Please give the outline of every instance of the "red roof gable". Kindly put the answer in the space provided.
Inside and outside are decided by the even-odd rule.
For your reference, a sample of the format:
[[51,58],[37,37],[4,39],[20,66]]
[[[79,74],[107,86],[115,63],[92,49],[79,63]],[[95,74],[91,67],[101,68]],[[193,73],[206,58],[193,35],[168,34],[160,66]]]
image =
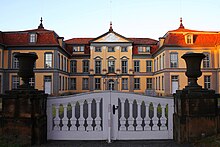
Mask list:
[[132,41],[133,41],[134,44],[155,44],[159,41],[153,39],[147,38],[128,38]]
[[95,38],[71,38],[73,39],[66,40],[65,43],[70,44],[89,44],[89,41]]

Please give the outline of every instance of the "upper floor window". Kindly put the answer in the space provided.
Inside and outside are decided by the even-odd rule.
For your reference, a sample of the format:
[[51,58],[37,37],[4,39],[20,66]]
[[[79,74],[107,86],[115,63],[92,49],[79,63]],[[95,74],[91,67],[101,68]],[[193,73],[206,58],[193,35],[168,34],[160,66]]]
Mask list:
[[111,73],[115,73],[115,61],[111,60],[109,60],[108,63],[108,72]]
[[101,50],[102,52],[101,47],[95,47],[95,52],[101,52]]
[[114,52],[115,51],[114,47],[108,47],[108,52]]
[[141,53],[150,53],[150,46],[138,46],[138,52]]
[[122,73],[127,73],[128,71],[127,67],[128,69],[127,65],[128,67],[127,62],[127,60],[123,60],[121,65],[122,65],[121,69],[122,67]]
[[173,68],[177,68],[178,66],[178,53],[170,53],[170,67]]
[[88,73],[89,71],[89,60],[84,60],[83,63],[83,71],[84,73]]
[[58,65],[58,69],[60,69],[60,54],[58,54],[58,59],[57,63]]
[[193,36],[194,35],[190,34],[186,36],[186,43],[189,44],[193,44]]
[[34,43],[37,42],[37,34],[35,33],[31,33],[30,36],[30,43]]
[[148,60],[146,62],[146,72],[152,72],[152,61]]
[[204,53],[206,57],[203,59],[203,68],[209,68],[210,66],[210,54],[208,53]]
[[17,53],[13,53],[13,59],[12,60],[13,64],[12,62],[12,66],[14,69],[18,69],[19,67],[19,63],[18,58],[14,57],[14,55]]
[[140,61],[134,61],[134,72],[140,72]]
[[147,84],[146,82],[147,86],[147,89],[152,89],[153,86],[151,85],[153,85],[152,80],[152,78],[147,78]]
[[99,61],[95,61],[95,72],[96,74],[100,74],[101,72],[101,61],[97,60]]
[[70,72],[72,73],[76,73],[77,71],[77,61],[75,60],[71,60],[70,63]]
[[45,68],[52,68],[52,53],[45,53]]
[[84,52],[84,48],[86,47],[82,46],[73,46],[73,52]]
[[127,52],[128,51],[127,47],[121,47],[121,52]]

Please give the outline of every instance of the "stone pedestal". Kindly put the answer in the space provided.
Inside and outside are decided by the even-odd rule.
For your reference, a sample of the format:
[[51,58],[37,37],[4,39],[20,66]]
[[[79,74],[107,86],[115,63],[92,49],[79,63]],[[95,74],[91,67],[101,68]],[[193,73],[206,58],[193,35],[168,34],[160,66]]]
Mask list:
[[29,146],[35,144],[41,144],[46,142],[47,140],[47,126],[46,107],[46,103],[47,95],[43,91],[39,91],[35,89],[24,89],[19,89],[7,91],[6,90],[5,95],[3,95],[3,101],[2,124],[2,132],[1,136],[4,136],[5,139],[9,139],[16,143],[23,145],[27,145]]
[[185,89],[181,90],[177,90],[176,94],[174,94],[174,125],[174,140],[180,143],[187,142],[192,142],[198,139],[200,139],[204,137],[217,134],[218,126],[218,117],[217,96],[219,95],[216,95],[214,90],[211,90],[203,89],[200,87],[195,88],[186,87]]

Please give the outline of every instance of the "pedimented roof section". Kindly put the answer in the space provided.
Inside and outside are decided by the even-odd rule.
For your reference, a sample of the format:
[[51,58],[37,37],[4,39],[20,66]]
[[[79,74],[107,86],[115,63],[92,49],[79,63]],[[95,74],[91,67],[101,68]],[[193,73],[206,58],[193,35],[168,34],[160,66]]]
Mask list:
[[111,43],[115,42],[124,43],[132,43],[132,41],[131,41],[125,37],[113,31],[110,31],[106,33],[92,40],[91,39],[91,43]]

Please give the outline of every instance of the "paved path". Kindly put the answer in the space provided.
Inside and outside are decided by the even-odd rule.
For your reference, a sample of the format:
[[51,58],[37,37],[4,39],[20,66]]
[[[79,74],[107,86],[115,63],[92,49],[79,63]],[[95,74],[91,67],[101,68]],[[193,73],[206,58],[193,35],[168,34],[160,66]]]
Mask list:
[[115,141],[109,144],[107,142],[103,141],[48,141],[47,144],[41,145],[41,147],[193,147],[192,145],[188,144],[178,144],[173,141]]

